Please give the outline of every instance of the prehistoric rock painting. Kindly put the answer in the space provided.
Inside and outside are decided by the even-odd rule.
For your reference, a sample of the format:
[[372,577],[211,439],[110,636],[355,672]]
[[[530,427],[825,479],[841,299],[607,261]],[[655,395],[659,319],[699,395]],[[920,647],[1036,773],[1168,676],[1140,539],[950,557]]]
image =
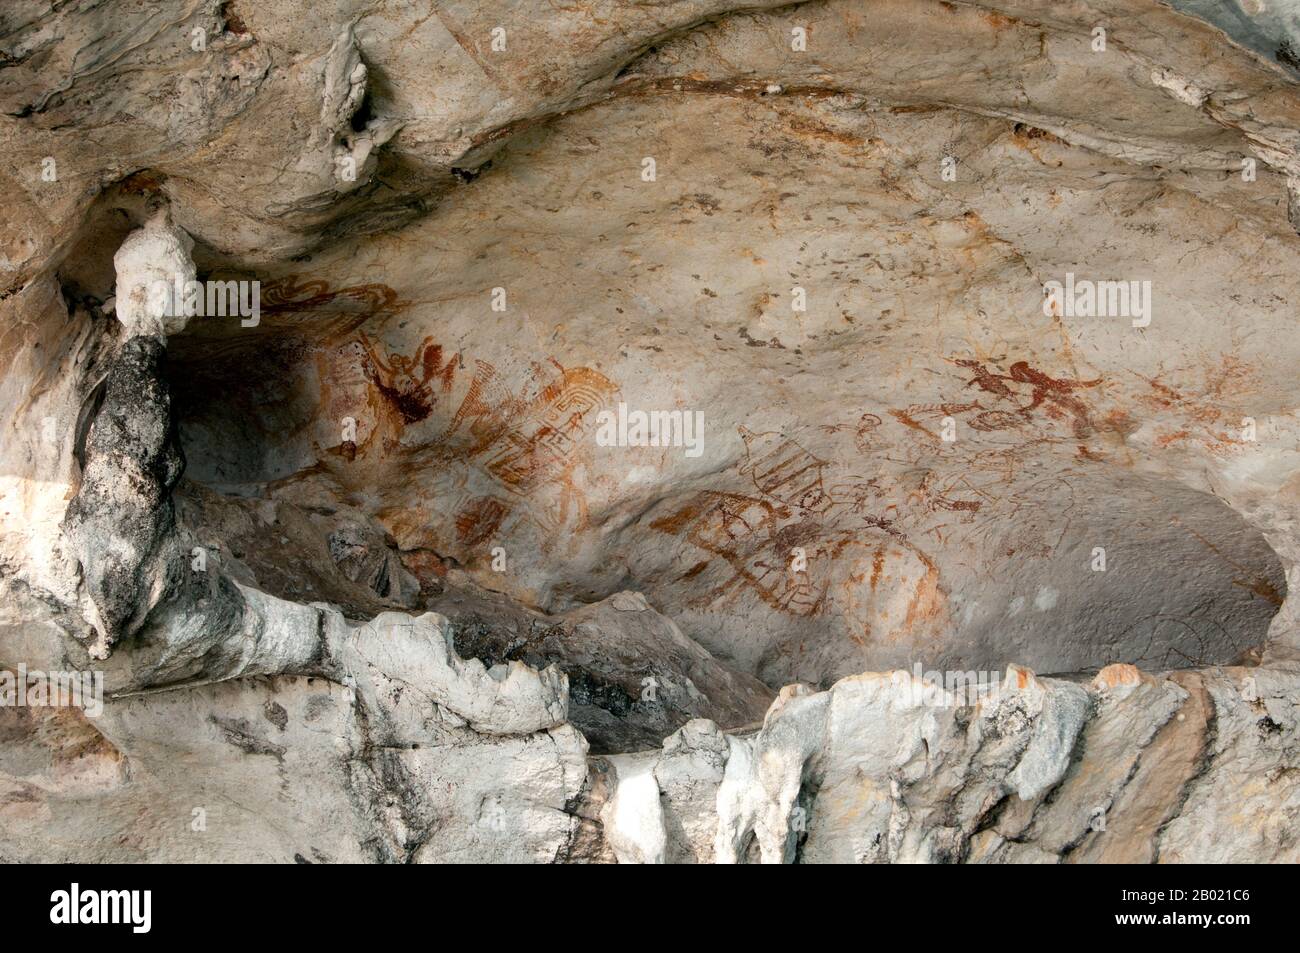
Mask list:
[[[716,559],[727,568],[723,580],[695,601],[700,608],[717,608],[744,594],[752,595],[774,611],[806,618],[834,612],[846,621],[851,640],[863,645],[876,632],[905,633],[938,615],[944,602],[935,564],[884,517],[869,509],[880,494],[874,480],[826,484],[831,464],[817,457],[796,441],[771,432],[759,433],[740,427],[747,452],[737,471],[752,482],[755,494],[702,491],[675,512],[650,522],[651,529],[674,536],[708,555],[683,577],[696,577]],[[799,569],[794,566],[795,553],[802,553]],[[880,584],[888,576],[888,591]]]
[[506,516],[511,512],[511,506],[506,502],[493,497],[477,497],[470,500],[459,509],[455,518],[457,541],[467,547],[475,547],[483,545],[494,538]]
[[1085,439],[1095,431],[1088,407],[1075,391],[1095,387],[1102,383],[1101,379],[1087,381],[1068,378],[1056,378],[1034,368],[1025,361],[1017,361],[1011,365],[1009,374],[1001,374],[989,369],[983,361],[961,358],[952,362],[972,374],[965,386],[977,388],[980,392],[994,398],[993,405],[987,407],[979,401],[963,404],[915,405],[892,413],[906,425],[923,430],[912,418],[924,414],[954,417],[975,412],[964,420],[974,429],[985,432],[1008,429],[1031,421],[1041,412],[1055,421],[1068,418],[1075,438]]
[[261,287],[262,313],[291,313],[318,312],[337,302],[355,302],[362,306],[359,310],[371,315],[384,311],[394,311],[400,306],[395,290],[381,282],[332,288],[325,279],[307,278],[295,274],[264,282]]
[[773,497],[786,504],[811,512],[824,512],[832,504],[824,488],[824,472],[828,464],[810,453],[797,443],[772,432],[757,434],[741,426],[740,431],[746,447],[746,461],[740,466],[740,472],[750,477],[760,494]]
[[[727,567],[722,580],[695,600],[699,608],[717,608],[746,592],[777,612],[798,617],[832,614],[845,620],[847,636],[855,642],[915,634],[922,623],[938,620],[947,602],[936,563],[916,542],[943,547],[957,541],[978,547],[1000,539],[1007,519],[1014,516],[1033,531],[1014,545],[1020,557],[1043,558],[1054,553],[1070,524],[1073,492],[1064,473],[1046,476],[1026,485],[1021,472],[1028,448],[1054,437],[1029,429],[1038,421],[1065,423],[1073,440],[1094,433],[1093,411],[1081,395],[1103,382],[1050,375],[1021,360],[1004,371],[988,362],[962,358],[950,362],[961,370],[961,387],[976,389],[979,398],[920,403],[860,414],[854,423],[818,426],[823,434],[850,433],[860,459],[826,460],[784,434],[738,427],[745,451],[735,470],[750,488],[736,493],[701,492],[675,511],[650,523],[652,529],[672,535],[705,554],[682,578],[697,578],[714,563]],[[940,427],[947,416],[961,421],[977,434],[1003,432],[1012,437],[1010,446],[992,447],[968,441],[944,442]],[[919,437],[902,443],[881,430],[889,419]],[[1039,500],[1049,497],[1067,503],[1038,517]],[[802,551],[808,563],[803,571],[791,570],[794,551]],[[873,460],[878,472],[863,476],[861,464]]]
[[475,375],[451,422],[432,445],[436,460],[446,464],[472,464],[483,469],[506,493],[530,500],[525,512],[544,529],[579,529],[587,524],[587,499],[574,477],[584,445],[590,445],[597,414],[611,404],[619,391],[615,384],[589,368],[565,368],[557,362],[534,364],[522,388],[516,393],[508,387],[493,364],[477,360]]
[[[1245,442],[1242,435],[1243,417],[1241,406],[1249,406],[1248,396],[1259,388],[1258,374],[1232,354],[1202,357],[1200,369],[1202,384],[1195,392],[1183,385],[1176,387],[1164,383],[1165,372],[1149,377],[1141,377],[1149,389],[1139,395],[1140,404],[1150,412],[1172,415],[1173,419],[1155,440],[1158,447],[1168,447],[1194,440],[1212,453],[1221,456],[1241,449]],[[1236,413],[1229,409],[1237,404]]]
[[[619,387],[591,368],[565,368],[557,362],[533,363],[520,389],[512,390],[495,366],[479,359],[465,394],[444,430],[429,442],[427,464],[439,470],[470,470],[487,475],[501,490],[487,501],[467,498],[459,504],[458,539],[467,545],[480,545],[496,533],[513,514],[548,532],[581,530],[588,522],[587,498],[574,474],[584,460],[584,447],[591,447],[597,414],[615,401]],[[541,543],[550,547],[561,537],[552,535]]]
[[383,397],[401,417],[404,423],[409,424],[424,420],[429,416],[438,398],[434,383],[443,395],[451,390],[459,355],[453,355],[444,362],[442,345],[433,344],[433,337],[425,337],[414,354],[408,357],[398,353],[381,354],[382,346],[377,345],[361,330],[358,336],[367,356],[366,373]]
[[311,326],[314,337],[326,343],[342,340],[365,323],[383,315],[396,313],[406,306],[390,286],[378,282],[333,288],[324,279],[305,279],[299,275],[290,275],[261,284],[261,314],[264,321],[270,315],[312,315]]
[[260,324],[245,329],[236,322],[193,322],[184,335],[177,336],[171,354],[174,363],[187,365],[182,386],[220,380],[231,373],[229,364],[238,362],[241,374],[255,367],[267,374],[287,377],[305,356],[341,345],[363,324],[402,311],[406,306],[391,287],[380,282],[332,288],[327,281],[292,275],[263,282],[260,291]]
[[556,363],[559,378],[548,383],[534,398],[523,405],[521,411],[485,450],[487,471],[513,491],[527,495],[542,485],[566,480],[579,446],[594,428],[596,416],[617,393],[617,388],[600,374],[585,368],[565,369]]
[[881,418],[875,414],[863,413],[855,429],[854,439],[855,445],[861,453],[867,453],[873,445],[876,431],[882,424]]
[[[528,519],[544,530],[575,530],[587,525],[587,499],[573,473],[583,460],[583,446],[591,446],[597,413],[613,404],[619,387],[599,373],[586,367],[566,368],[553,360],[532,363],[520,386],[513,389],[495,365],[479,359],[458,403],[450,402],[463,377],[464,358],[426,337],[407,355],[385,346],[359,330],[352,339],[322,355],[318,365],[326,417],[357,420],[356,456],[364,457],[377,451],[383,457],[401,450],[407,428],[424,427],[419,443],[411,445],[409,465],[441,480],[455,492],[456,540],[467,547],[482,546],[515,517]],[[488,477],[500,491],[484,494],[483,487],[472,488],[475,474]]]

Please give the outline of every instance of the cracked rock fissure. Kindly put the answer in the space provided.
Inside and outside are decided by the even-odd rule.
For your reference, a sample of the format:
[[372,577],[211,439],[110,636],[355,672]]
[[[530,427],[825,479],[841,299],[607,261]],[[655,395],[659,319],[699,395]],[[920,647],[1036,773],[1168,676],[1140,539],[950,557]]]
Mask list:
[[1190,0],[842,0],[553,7],[524,17],[512,3],[337,3],[304,19],[290,4],[167,0],[130,10],[37,1],[0,15],[0,319],[0,499],[0,858],[9,861],[853,863],[1297,862],[1300,844],[1300,403],[1295,303],[1300,296],[1300,34],[1271,4]]

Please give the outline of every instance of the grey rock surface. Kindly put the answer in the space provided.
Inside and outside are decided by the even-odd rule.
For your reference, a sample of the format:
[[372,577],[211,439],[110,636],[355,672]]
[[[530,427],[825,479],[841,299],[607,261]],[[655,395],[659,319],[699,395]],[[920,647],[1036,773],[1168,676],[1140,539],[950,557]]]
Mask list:
[[183,471],[184,461],[175,433],[169,392],[163,376],[165,345],[154,337],[139,334],[125,340],[104,381],[103,403],[91,424],[84,453],[85,473],[65,516],[66,539],[87,595],[85,613],[98,634],[89,654],[95,659],[106,659],[114,643],[140,630],[148,615],[177,583],[183,557],[177,537],[172,492]]

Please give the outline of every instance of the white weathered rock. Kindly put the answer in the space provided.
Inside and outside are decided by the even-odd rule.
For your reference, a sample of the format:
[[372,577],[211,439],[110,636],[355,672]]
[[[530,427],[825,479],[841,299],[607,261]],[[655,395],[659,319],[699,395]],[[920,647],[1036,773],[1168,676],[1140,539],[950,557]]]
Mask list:
[[186,300],[196,278],[196,271],[191,256],[194,242],[183,229],[171,224],[169,211],[163,207],[127,237],[113,259],[116,276],[114,299],[114,313],[123,326],[127,337],[146,336],[163,340],[184,330],[187,323]]
[[654,771],[658,756],[654,752],[645,754],[612,756],[607,759],[613,769],[613,793],[601,812],[604,834],[619,863],[661,864],[665,862],[667,843],[664,814],[660,800],[661,794]]
[[564,675],[553,666],[539,672],[518,661],[486,668],[478,659],[462,660],[454,651],[446,620],[432,613],[413,618],[399,613],[385,613],[342,636],[343,644],[330,647],[337,652],[336,666],[369,688],[381,702],[387,715],[400,723],[417,724],[434,712],[448,714],[478,733],[490,735],[522,735],[559,727],[567,718],[567,685]]

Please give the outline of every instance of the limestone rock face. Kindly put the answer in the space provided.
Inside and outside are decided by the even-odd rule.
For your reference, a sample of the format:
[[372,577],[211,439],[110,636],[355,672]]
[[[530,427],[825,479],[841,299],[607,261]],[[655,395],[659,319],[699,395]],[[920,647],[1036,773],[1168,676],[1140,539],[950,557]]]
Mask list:
[[0,859],[77,861],[867,863],[1295,862],[1300,854],[1300,388],[1300,271],[1300,28],[1281,5],[1242,0],[831,0],[809,3],[702,0],[528,9],[509,2],[167,0],[136,6],[20,0],[0,14],[0,704]]
[[569,685],[569,716],[599,754],[658,747],[664,738],[692,719],[706,718],[734,728],[760,722],[772,693],[759,679],[729,669],[685,635],[671,620],[652,609],[640,593],[624,592],[557,617],[518,613],[513,617],[467,592],[434,600],[433,605],[453,615],[457,652],[488,660],[518,660],[537,668],[554,663],[567,674]]

